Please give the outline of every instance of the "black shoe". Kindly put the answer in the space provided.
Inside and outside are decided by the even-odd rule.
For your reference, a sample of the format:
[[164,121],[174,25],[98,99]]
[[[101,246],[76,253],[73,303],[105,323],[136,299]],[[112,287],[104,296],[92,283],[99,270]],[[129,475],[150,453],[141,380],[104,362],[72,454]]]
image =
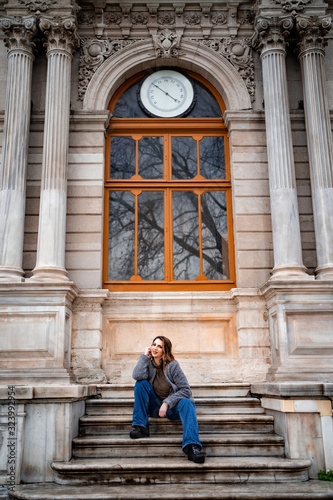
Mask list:
[[201,451],[200,447],[198,445],[192,444],[188,446],[187,449],[188,460],[190,460],[196,463],[204,463],[205,461],[205,457]]
[[149,437],[149,431],[147,428],[140,426],[134,426],[132,431],[130,432],[130,436],[132,439],[136,439],[140,438]]

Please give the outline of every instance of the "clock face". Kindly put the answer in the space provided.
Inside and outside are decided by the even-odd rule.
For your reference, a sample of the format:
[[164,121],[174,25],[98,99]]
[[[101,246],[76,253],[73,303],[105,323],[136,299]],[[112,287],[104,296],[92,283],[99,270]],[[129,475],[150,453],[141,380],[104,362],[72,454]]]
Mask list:
[[143,82],[140,89],[139,102],[141,106],[147,114],[159,117],[169,118],[183,115],[190,110],[194,101],[194,89],[189,79],[183,74],[173,70],[161,70],[149,75]]

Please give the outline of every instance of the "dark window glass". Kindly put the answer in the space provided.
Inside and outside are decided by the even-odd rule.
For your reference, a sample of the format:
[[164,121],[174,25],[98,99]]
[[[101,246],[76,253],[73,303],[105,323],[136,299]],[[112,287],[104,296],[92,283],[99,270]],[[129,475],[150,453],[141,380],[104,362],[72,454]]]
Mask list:
[[210,192],[205,192],[201,197],[202,229],[203,265],[203,274],[209,279],[215,280],[230,279],[229,265],[228,244],[227,209],[226,204],[226,193],[223,191],[212,191]]
[[194,178],[197,174],[197,142],[191,137],[172,137],[172,179],[190,179]]
[[147,179],[159,179],[163,178],[163,137],[143,137],[139,142],[139,174],[142,178]]
[[182,192],[174,191],[172,198],[173,230],[173,262],[174,280],[194,280],[200,273],[199,235],[198,201],[198,197],[192,192]]
[[110,169],[110,179],[129,179],[135,174],[136,164],[136,142],[130,137],[111,137]]
[[225,179],[225,162],[224,141],[224,137],[204,137],[200,142],[200,174],[207,179]]
[[138,197],[138,275],[145,280],[164,280],[164,192],[155,192],[143,191]]
[[135,236],[135,196],[131,193],[127,191],[115,191],[109,193],[109,238],[108,242],[109,252],[108,280],[129,280],[134,274],[134,252],[135,244],[134,240]]
[[[218,117],[222,117],[222,113],[219,104],[211,92],[200,82],[189,77],[195,86],[196,96],[196,101],[194,106],[186,117],[193,118],[210,117],[208,118]],[[135,83],[124,92],[118,100],[113,111],[113,117],[118,118],[147,118],[148,116],[139,106],[137,97],[140,87],[141,81]]]

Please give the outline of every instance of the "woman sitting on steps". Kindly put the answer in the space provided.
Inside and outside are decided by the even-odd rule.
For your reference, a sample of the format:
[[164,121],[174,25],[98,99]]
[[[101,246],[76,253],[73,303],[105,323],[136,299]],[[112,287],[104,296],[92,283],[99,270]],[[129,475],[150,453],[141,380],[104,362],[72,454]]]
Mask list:
[[183,427],[183,437],[182,448],[188,459],[196,463],[204,463],[205,458],[201,451],[202,446],[200,442],[196,410],[190,387],[186,377],[172,353],[172,342],[164,336],[158,336],[140,357],[132,375],[136,382],[134,389],[135,400],[133,414],[133,430],[129,433],[132,439],[149,437],[149,416],[155,418],[167,418],[171,420],[181,420]]

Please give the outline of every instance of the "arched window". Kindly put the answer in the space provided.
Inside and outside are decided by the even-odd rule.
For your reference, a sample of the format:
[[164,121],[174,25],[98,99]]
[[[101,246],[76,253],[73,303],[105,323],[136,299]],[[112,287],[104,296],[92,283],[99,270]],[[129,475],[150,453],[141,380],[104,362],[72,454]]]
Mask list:
[[[106,140],[104,264],[103,275],[103,286],[113,291],[192,290],[228,290],[235,287],[235,275],[232,222],[231,191],[228,138],[222,115],[224,108],[223,102],[213,87],[200,77],[189,72],[185,73],[174,69],[144,73],[133,78],[118,90],[111,101],[109,108],[112,116]],[[181,116],[172,117],[178,113],[177,108],[182,111]],[[192,89],[186,89],[185,85],[189,81]],[[186,103],[184,95],[190,100]]]

